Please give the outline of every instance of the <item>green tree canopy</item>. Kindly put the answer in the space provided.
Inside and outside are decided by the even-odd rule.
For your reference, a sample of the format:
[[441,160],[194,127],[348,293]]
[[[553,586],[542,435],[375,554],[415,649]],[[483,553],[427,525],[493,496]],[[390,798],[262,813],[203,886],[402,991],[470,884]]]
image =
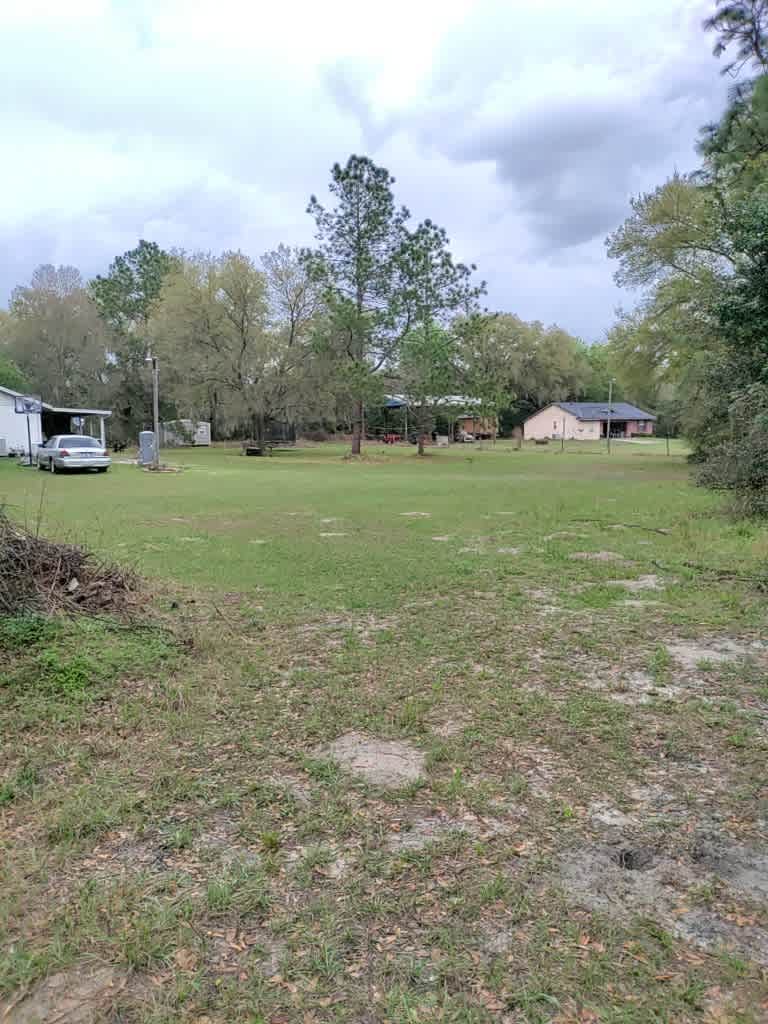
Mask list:
[[353,455],[361,452],[364,400],[376,386],[368,379],[396,359],[399,343],[408,328],[407,312],[398,275],[397,257],[402,248],[408,211],[396,206],[392,189],[394,179],[387,170],[365,157],[352,155],[343,168],[340,164],[333,165],[329,190],[336,204],[329,210],[312,195],[307,211],[315,219],[317,247],[302,254],[308,273],[320,290],[327,310],[325,329],[319,336],[333,351],[336,364],[352,399],[353,415]]
[[77,269],[70,266],[43,265],[36,269],[29,284],[15,288],[11,296],[10,315],[5,327],[7,356],[14,362],[31,388],[53,403],[63,405],[103,402],[109,390],[110,365],[107,357],[111,341],[109,332],[101,320]]
[[17,365],[8,357],[4,353],[0,352],[0,386],[19,392],[25,392],[28,388],[27,380]]
[[723,69],[722,74],[733,74],[748,65],[760,72],[768,71],[768,0],[717,0],[716,11],[703,22],[704,29],[715,33],[716,41],[712,52],[718,58],[730,50],[734,55]]

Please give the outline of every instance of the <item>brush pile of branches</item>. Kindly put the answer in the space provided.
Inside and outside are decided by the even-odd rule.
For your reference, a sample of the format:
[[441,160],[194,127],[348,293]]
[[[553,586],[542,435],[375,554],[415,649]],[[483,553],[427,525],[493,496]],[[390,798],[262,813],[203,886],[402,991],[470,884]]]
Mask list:
[[51,613],[58,611],[104,613],[126,610],[137,588],[138,579],[133,572],[103,561],[82,546],[51,541],[11,521],[6,512],[0,507],[0,615],[14,615],[26,612]]

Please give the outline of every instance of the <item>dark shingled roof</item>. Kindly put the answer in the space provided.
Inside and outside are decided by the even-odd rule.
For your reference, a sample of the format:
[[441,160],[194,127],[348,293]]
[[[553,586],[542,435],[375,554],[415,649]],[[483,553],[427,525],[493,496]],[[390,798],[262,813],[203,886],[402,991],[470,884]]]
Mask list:
[[[609,407],[607,402],[559,402],[554,404],[575,416],[580,420],[584,421],[607,420],[609,413]],[[655,421],[657,417],[627,402],[612,402],[610,408],[610,417],[615,420]]]

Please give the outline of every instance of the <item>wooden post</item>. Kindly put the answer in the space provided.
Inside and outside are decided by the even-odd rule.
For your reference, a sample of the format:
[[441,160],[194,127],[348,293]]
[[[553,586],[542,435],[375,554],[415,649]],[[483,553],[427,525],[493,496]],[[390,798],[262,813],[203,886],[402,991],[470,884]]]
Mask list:
[[566,420],[564,416],[563,421],[563,426],[561,438],[561,452],[564,452],[565,433],[566,427]]
[[152,357],[153,408],[154,449],[153,460],[154,469],[159,469],[160,463],[160,432],[159,409],[159,377],[158,362],[156,357]]
[[607,452],[610,456],[611,450],[611,431],[612,409],[612,395],[613,379],[611,378],[609,382],[608,410],[607,427]]
[[670,445],[669,441],[670,441],[668,433],[667,432],[666,439],[666,455],[669,456],[670,454]]

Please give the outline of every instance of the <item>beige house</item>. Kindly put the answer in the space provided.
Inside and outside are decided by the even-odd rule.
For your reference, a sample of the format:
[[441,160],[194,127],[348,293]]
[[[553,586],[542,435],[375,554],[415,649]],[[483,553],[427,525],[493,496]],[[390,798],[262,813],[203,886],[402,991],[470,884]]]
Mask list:
[[607,436],[609,423],[611,438],[628,438],[636,436],[653,436],[656,419],[654,415],[626,402],[613,402],[609,409],[607,403],[561,402],[552,404],[532,415],[524,422],[524,436],[526,440],[562,439],[573,440],[598,440]]

